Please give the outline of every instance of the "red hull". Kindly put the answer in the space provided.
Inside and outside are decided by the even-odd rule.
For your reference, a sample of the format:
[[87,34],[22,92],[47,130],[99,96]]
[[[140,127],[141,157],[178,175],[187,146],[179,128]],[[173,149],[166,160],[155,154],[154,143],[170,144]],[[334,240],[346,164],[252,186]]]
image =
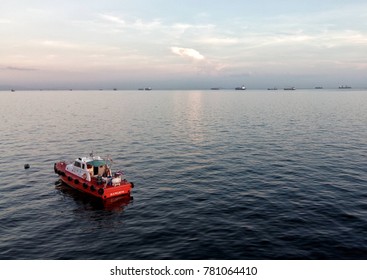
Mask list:
[[67,164],[68,163],[63,162],[59,162],[54,165],[55,174],[56,173],[59,175],[61,180],[66,184],[73,188],[82,192],[104,200],[107,199],[120,196],[129,195],[131,190],[134,186],[132,182],[130,182],[123,180],[119,185],[115,186],[109,185],[105,185],[105,183],[99,183],[95,177],[92,177],[91,181],[88,181],[72,173],[65,169]]

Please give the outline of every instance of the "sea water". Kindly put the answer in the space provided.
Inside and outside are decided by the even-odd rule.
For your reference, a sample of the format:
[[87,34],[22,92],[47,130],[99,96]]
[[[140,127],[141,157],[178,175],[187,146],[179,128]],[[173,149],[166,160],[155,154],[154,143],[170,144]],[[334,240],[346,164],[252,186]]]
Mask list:
[[[0,194],[0,259],[367,259],[367,90],[324,90],[270,91],[255,90],[181,91],[30,91],[0,92]],[[58,160],[71,160],[92,153],[104,157],[110,156],[113,160],[112,169],[124,171],[126,177],[135,184],[131,197],[103,204],[58,183],[52,166]],[[30,169],[24,169],[24,164],[30,164]]]

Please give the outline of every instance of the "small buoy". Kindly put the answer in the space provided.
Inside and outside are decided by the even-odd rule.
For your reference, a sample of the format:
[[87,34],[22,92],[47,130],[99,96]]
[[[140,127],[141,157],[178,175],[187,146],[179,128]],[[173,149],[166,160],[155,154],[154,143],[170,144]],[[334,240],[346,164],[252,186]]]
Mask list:
[[25,164],[24,167],[24,169],[29,169],[30,167],[30,165],[29,164]]

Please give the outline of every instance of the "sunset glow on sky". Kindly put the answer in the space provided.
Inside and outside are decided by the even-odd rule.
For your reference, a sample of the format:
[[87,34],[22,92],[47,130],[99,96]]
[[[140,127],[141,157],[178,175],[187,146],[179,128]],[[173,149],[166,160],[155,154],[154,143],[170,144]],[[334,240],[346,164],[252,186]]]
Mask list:
[[6,0],[1,2],[0,15],[0,32],[2,40],[0,47],[0,89],[15,88],[35,89],[40,88],[108,88],[133,89],[143,86],[166,89],[175,88],[186,88],[231,87],[245,84],[250,88],[293,85],[299,87],[312,87],[319,85],[334,87],[340,84],[350,84],[357,87],[367,87],[367,2],[355,0],[347,1],[332,0],[318,1],[281,0],[277,1],[266,0],[252,1],[239,0],[221,1],[177,1],[159,0],[155,1],[133,0],[46,1]]

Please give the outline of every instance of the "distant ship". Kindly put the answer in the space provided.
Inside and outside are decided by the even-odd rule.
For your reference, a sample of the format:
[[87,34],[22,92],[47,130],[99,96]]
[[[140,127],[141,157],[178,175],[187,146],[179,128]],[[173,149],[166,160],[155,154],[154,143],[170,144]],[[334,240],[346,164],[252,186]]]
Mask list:
[[144,88],[140,88],[137,90],[144,91],[144,90],[149,91],[153,89],[150,87],[146,87]]
[[351,89],[351,87],[346,85],[343,85],[339,86],[339,89]]
[[321,86],[316,86],[315,89],[323,89],[323,87]]
[[266,90],[278,90],[278,88],[274,87],[273,88],[269,88]]
[[217,87],[213,87],[213,88],[210,89],[212,90],[219,90],[221,88]]
[[15,92],[15,90],[13,89],[11,89],[11,92]]
[[284,90],[295,90],[297,88],[293,87],[288,87],[284,88]]
[[241,87],[236,87],[235,90],[246,90],[246,88],[243,84]]

